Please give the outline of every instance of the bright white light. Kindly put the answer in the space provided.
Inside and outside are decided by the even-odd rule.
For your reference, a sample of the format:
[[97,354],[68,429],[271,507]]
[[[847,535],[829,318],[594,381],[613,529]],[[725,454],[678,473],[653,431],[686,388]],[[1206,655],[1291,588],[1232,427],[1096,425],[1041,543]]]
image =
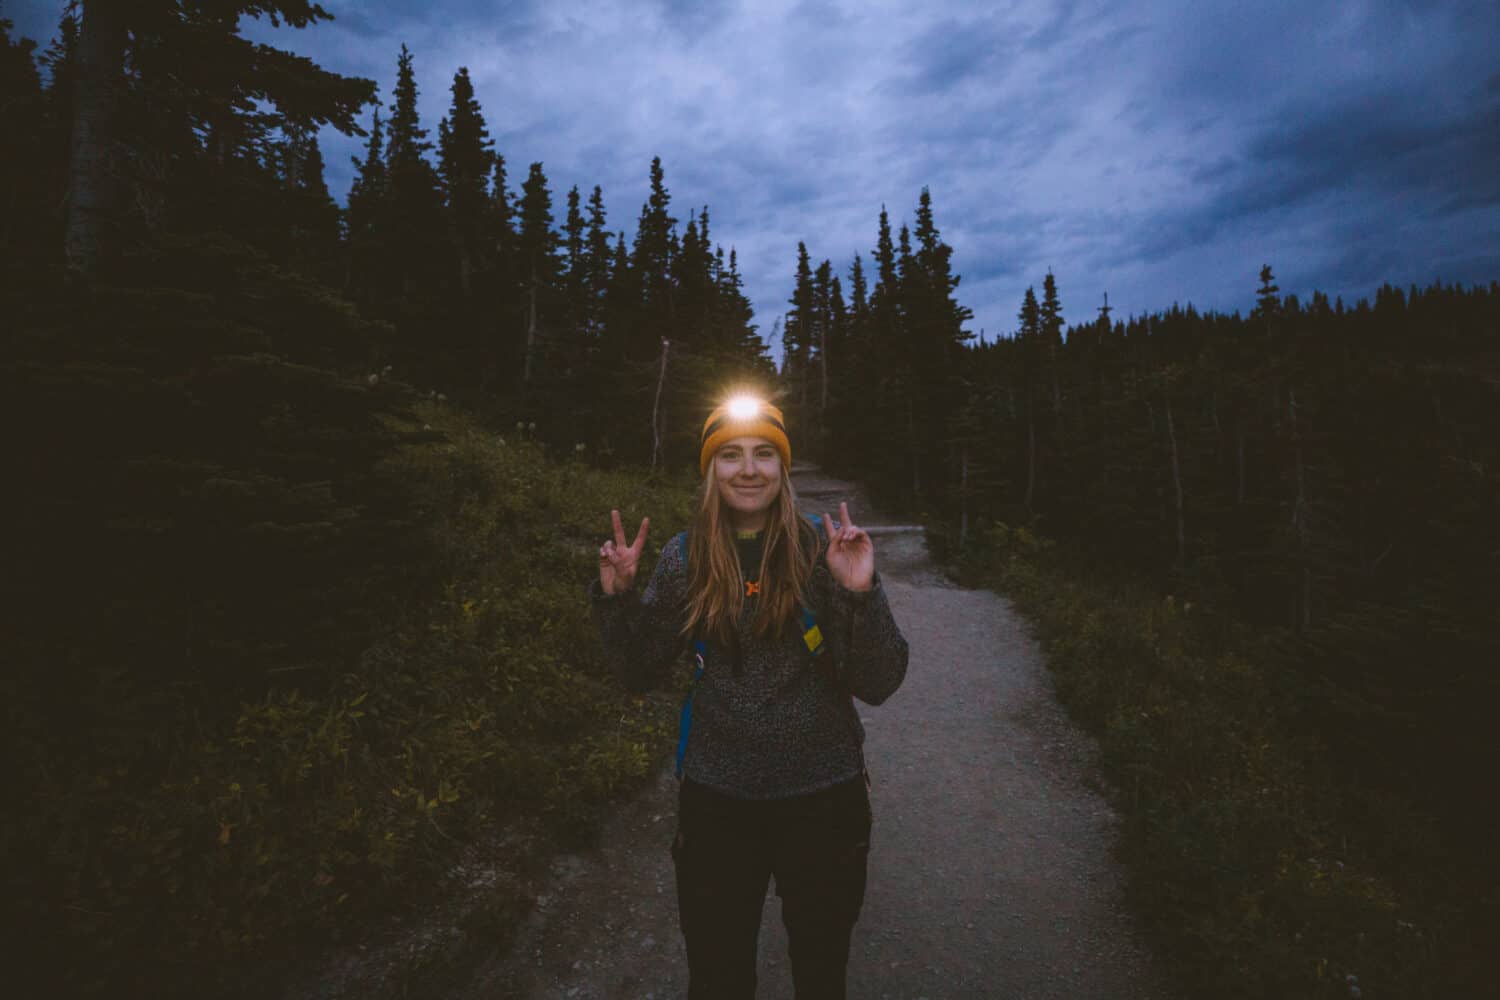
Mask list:
[[760,402],[752,397],[742,396],[731,399],[727,404],[727,411],[730,417],[737,422],[751,420],[760,412]]

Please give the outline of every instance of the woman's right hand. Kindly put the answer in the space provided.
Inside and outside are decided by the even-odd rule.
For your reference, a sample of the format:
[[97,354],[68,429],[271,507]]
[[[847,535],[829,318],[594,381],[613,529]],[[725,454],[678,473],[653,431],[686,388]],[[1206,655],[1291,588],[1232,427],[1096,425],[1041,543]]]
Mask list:
[[606,594],[613,595],[626,592],[633,586],[649,525],[649,517],[643,518],[637,536],[631,544],[626,544],[620,512],[616,509],[611,511],[611,515],[614,538],[605,542],[601,547],[599,555],[599,570],[601,587]]

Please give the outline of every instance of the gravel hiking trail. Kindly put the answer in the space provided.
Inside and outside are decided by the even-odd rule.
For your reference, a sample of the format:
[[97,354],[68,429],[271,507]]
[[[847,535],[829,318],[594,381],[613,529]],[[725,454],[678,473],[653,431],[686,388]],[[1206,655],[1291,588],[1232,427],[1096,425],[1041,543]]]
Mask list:
[[[850,998],[1164,998],[1169,996],[1121,902],[1121,873],[1110,856],[1115,816],[1099,790],[1092,742],[1072,725],[1056,702],[1039,647],[1010,603],[992,592],[958,589],[933,567],[919,531],[892,524],[871,508],[857,487],[800,464],[792,470],[806,512],[837,514],[839,500],[848,500],[854,522],[872,528],[879,571],[910,649],[909,672],[901,689],[880,708],[857,704],[866,729],[874,819],[866,901],[852,941],[848,980]],[[447,995],[462,998],[677,1000],[687,994],[686,958],[678,926],[670,844],[675,831],[677,786],[668,761],[656,779],[609,821],[595,850],[557,857],[511,949],[491,957]],[[792,998],[785,934],[773,885],[762,912],[759,998]]]

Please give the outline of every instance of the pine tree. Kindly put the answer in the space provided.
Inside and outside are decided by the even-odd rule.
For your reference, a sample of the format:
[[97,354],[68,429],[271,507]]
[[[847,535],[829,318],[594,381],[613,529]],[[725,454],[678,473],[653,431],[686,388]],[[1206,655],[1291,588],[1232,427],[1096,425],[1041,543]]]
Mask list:
[[720,310],[725,331],[726,372],[728,379],[768,385],[775,371],[767,352],[767,345],[757,332],[751,304],[743,292],[743,279],[738,267],[737,251],[731,246],[727,268],[721,270],[719,284]]
[[1054,417],[1060,424],[1062,411],[1060,366],[1063,343],[1063,317],[1054,276],[1049,268],[1044,280],[1044,290],[1039,312],[1040,332],[1046,347],[1050,376]]
[[[427,130],[421,127],[417,108],[418,92],[411,52],[402,44],[386,140],[387,185],[397,290],[408,300],[433,287],[440,278],[447,255],[441,252],[447,242],[441,211],[441,196],[437,174],[425,156],[433,146],[427,139]],[[404,330],[409,350],[420,351],[413,326]]]
[[904,420],[897,397],[903,374],[899,356],[903,332],[903,303],[896,251],[887,209],[883,204],[879,212],[876,245],[872,254],[875,265],[875,283],[870,292],[868,332],[861,354],[867,361],[867,380],[859,388],[860,412],[852,417],[852,431],[856,443],[850,459],[868,468],[881,448],[897,438]]
[[9,35],[13,23],[0,18],[0,91],[5,97],[0,103],[0,133],[8,137],[6,155],[0,161],[0,202],[7,206],[0,219],[0,256],[7,262],[22,257],[22,248],[39,244],[47,227],[42,198],[44,172],[48,152],[43,145],[47,117],[46,98],[33,56],[35,43],[28,39],[12,42]]
[[586,228],[579,188],[575,185],[569,190],[563,232],[564,272],[562,312],[564,316],[563,325],[574,346],[569,350],[578,352],[580,356],[587,351],[590,332],[589,322],[591,310],[589,282],[590,274]]
[[439,127],[439,171],[443,184],[443,199],[447,210],[448,224],[458,265],[458,285],[464,297],[468,298],[473,292],[473,274],[481,267],[485,248],[484,217],[488,194],[486,188],[494,154],[490,137],[466,67],[460,67],[453,80],[451,108]]
[[110,164],[116,153],[119,107],[129,26],[122,6],[104,0],[85,0],[78,42],[69,167],[69,196],[64,252],[71,269],[85,276],[94,276],[101,266],[101,257],[108,258],[116,248],[111,244],[118,234],[120,198]]
[[361,160],[350,158],[356,169],[347,200],[344,216],[349,264],[344,290],[359,302],[369,303],[382,285],[385,277],[381,270],[387,257],[384,242],[388,227],[385,210],[387,205],[387,175],[384,157],[384,133],[378,104],[373,111],[365,158]]
[[805,424],[809,416],[808,404],[809,374],[813,353],[812,343],[816,321],[816,302],[809,255],[805,242],[799,242],[794,280],[794,293],[789,303],[792,307],[785,317],[782,335],[783,360],[782,377],[795,402],[797,424]]
[[1259,272],[1260,287],[1257,292],[1257,302],[1251,316],[1268,321],[1274,320],[1281,310],[1281,302],[1279,296],[1279,289],[1275,282],[1271,266],[1266,263]]
[[[835,327],[834,293],[838,280],[832,276],[831,262],[825,259],[813,274],[814,323],[809,340],[812,363],[816,365],[818,383],[817,428],[826,427],[829,386],[829,345],[837,339],[838,331]],[[839,312],[843,310],[842,297],[840,293]]]
[[861,317],[868,311],[868,288],[861,255],[856,253],[852,262],[850,272],[851,294],[851,311],[853,316],[857,318]]
[[324,163],[316,132],[297,126],[288,126],[280,149],[281,173],[285,190],[287,247],[284,259],[293,270],[319,279],[332,286],[339,284],[337,262],[340,252],[341,212],[328,191],[324,175]]
[[553,332],[560,266],[558,256],[559,240],[553,225],[551,198],[542,164],[534,161],[522,186],[517,237],[517,262],[524,291],[525,313],[525,334],[521,373],[523,386],[530,386],[543,369],[554,366],[558,359],[549,357],[549,341],[556,337]]
[[518,269],[514,209],[508,185],[505,158],[497,153],[494,160],[489,206],[485,216],[486,269],[478,283],[485,291],[487,313],[480,325],[484,333],[484,359],[481,389],[492,392],[508,390],[520,379],[524,322],[522,314],[524,298]]
[[[657,328],[670,330],[671,269],[672,259],[672,232],[677,220],[669,215],[670,197],[664,183],[664,171],[659,157],[654,157],[649,170],[650,192],[640,214],[631,262],[640,282],[644,296],[643,306],[662,324]],[[644,357],[654,357],[658,350],[652,343],[644,353]]]
[[[712,271],[713,256],[702,232],[698,213],[691,212],[673,268],[672,284],[675,289],[675,312],[678,320],[677,337],[683,348],[706,359],[713,342],[710,335],[713,322],[714,290]],[[701,219],[706,223],[708,217],[705,213]]]
[[591,335],[597,338],[602,334],[604,298],[608,287],[611,268],[611,250],[607,225],[607,215],[600,186],[595,185],[588,201],[588,214],[584,269],[584,284],[588,305],[585,316]]
[[239,19],[249,13],[300,29],[330,16],[305,0],[177,4],[162,0],[127,4],[86,2],[82,6],[74,91],[74,154],[70,168],[71,216],[65,241],[79,271],[88,244],[94,256],[108,264],[118,250],[181,228],[194,228],[194,219],[211,219],[261,250],[281,258],[287,242],[282,215],[282,185],[277,169],[277,147],[288,134],[329,126],[356,134],[355,114],[373,97],[373,82],[330,73],[306,58],[240,36]]
[[[75,0],[66,6],[59,22],[58,32],[40,60],[47,73],[47,119],[43,141],[48,173],[53,179],[47,203],[58,206],[64,205],[70,153],[72,126],[78,74],[79,6]],[[61,216],[52,222],[60,228]]]
[[[952,248],[942,241],[934,219],[930,190],[924,187],[920,193],[914,233],[916,249],[901,252],[911,258],[903,269],[904,298],[908,305],[907,351],[913,375],[909,398],[911,416],[913,491],[937,487],[941,478],[946,447],[955,401],[962,393],[962,381],[957,368],[961,346],[972,336],[963,328],[972,313],[956,301],[955,293],[961,279],[951,271]],[[904,226],[902,246],[906,244]]]
[[1035,414],[1035,392],[1034,383],[1039,367],[1039,356],[1042,344],[1041,312],[1032,286],[1028,286],[1018,316],[1020,324],[1017,337],[1019,342],[1021,386],[1020,391],[1025,403],[1025,424],[1026,428],[1025,461],[1026,477],[1023,503],[1028,511],[1033,510],[1037,473],[1037,432]]

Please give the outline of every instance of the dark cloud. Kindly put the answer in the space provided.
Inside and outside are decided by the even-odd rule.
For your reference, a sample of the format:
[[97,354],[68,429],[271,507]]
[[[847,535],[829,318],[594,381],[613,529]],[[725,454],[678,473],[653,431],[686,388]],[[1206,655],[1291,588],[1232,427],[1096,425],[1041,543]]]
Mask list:
[[663,23],[684,37],[691,39],[712,31],[725,22],[736,5],[735,0],[659,0]]
[[986,72],[1016,48],[1016,41],[1004,39],[993,18],[963,20],[945,19],[933,23],[907,46],[897,74],[882,85],[882,92],[898,97],[921,97],[943,94],[960,82]]
[[[333,71],[375,79],[387,99],[402,41],[415,55],[424,124],[435,134],[456,67],[467,66],[515,189],[531,161],[543,161],[559,210],[568,187],[602,185],[612,227],[633,232],[653,154],[662,156],[677,217],[710,205],[714,239],[735,248],[764,332],[786,308],[799,239],[844,276],[856,251],[869,260],[882,203],[897,227],[912,220],[920,189],[928,185],[976,330],[1010,330],[1023,291],[1053,269],[1070,319],[1089,318],[1107,290],[1119,316],[1187,302],[1228,311],[1251,305],[1260,264],[1271,261],[1285,290],[1362,298],[1384,281],[1488,281],[1500,276],[1500,82],[1494,55],[1500,7],[1490,0],[1265,0],[1253,5],[1181,1],[1025,0],[980,8],[960,0],[521,0],[434,0],[422,5],[383,0],[321,0],[338,20],[301,32],[253,25],[255,36],[308,55]],[[33,2],[0,5],[0,12],[45,46],[62,4]],[[324,131],[330,188],[343,197],[362,141]]]

